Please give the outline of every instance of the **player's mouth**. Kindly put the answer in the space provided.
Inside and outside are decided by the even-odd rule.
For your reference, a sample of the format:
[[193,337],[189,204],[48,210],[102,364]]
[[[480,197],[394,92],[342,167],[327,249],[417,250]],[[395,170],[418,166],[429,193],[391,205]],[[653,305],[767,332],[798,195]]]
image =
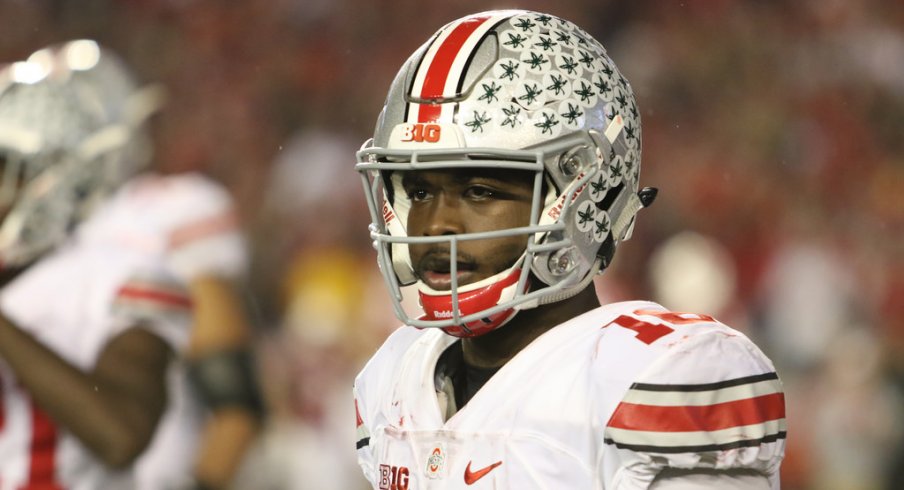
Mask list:
[[[430,288],[438,291],[451,290],[453,276],[451,272],[451,261],[449,256],[431,255],[421,260],[418,269],[418,274],[421,280]],[[476,275],[476,264],[466,261],[460,260],[456,262],[456,273],[457,285],[461,286],[475,281]]]

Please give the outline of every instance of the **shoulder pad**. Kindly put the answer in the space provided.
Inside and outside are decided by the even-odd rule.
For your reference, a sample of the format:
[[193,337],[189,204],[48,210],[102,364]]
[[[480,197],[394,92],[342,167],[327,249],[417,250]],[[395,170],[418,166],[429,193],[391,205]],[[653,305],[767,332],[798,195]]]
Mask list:
[[[655,311],[652,316],[664,321],[656,323],[660,328],[638,328],[638,335],[648,334],[660,338],[667,351],[636,378],[607,423],[605,443],[617,448],[622,464],[651,477],[666,467],[681,469],[750,469],[769,475],[776,474],[783,454],[786,434],[785,404],[782,386],[771,362],[746,336],[708,317]],[[626,317],[624,324],[631,318],[645,324],[654,324],[653,318],[648,323],[645,315]]]

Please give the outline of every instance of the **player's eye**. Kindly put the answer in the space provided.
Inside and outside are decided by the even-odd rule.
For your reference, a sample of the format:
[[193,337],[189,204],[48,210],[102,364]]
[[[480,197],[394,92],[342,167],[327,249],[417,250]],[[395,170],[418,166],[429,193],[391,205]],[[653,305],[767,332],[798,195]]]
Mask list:
[[495,190],[486,186],[480,185],[472,185],[467,188],[465,192],[465,196],[470,199],[479,200],[483,200],[492,198],[496,196]]
[[429,198],[431,194],[427,190],[420,188],[414,188],[407,191],[407,195],[409,199],[413,202],[418,202],[423,201]]

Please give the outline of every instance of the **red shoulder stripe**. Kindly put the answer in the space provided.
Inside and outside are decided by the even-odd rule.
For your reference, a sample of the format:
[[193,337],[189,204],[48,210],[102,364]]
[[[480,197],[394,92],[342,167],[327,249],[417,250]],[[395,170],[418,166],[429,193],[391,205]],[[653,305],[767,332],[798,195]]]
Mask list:
[[184,294],[180,294],[172,291],[133,284],[126,284],[117,291],[117,296],[116,300],[135,301],[144,303],[157,304],[164,307],[184,309],[190,309],[192,305],[190,297]]
[[169,244],[171,248],[177,248],[193,241],[226,232],[230,232],[238,229],[238,220],[235,214],[231,211],[226,212],[194,222],[178,228],[170,234]]
[[714,431],[734,427],[753,425],[784,418],[785,414],[784,394],[779,392],[761,396],[717,404],[700,406],[660,406],[636,404],[621,402],[607,425],[614,428],[639,431],[668,432]]

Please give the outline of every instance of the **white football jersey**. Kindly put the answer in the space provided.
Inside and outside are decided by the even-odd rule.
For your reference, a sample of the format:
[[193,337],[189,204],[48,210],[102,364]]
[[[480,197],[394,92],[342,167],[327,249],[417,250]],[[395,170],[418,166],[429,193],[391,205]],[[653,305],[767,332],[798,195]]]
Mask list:
[[[184,348],[188,339],[191,305],[187,293],[166,271],[160,260],[119,244],[91,242],[76,236],[26,270],[0,291],[0,308],[7,318],[70,363],[86,371],[92,369],[107,342],[128,328],[140,324],[166,340],[177,352]],[[98,460],[69,432],[56,424],[34,403],[9,366],[0,360],[0,490],[18,490],[24,488],[83,490],[133,488],[132,471],[110,471]]]
[[[134,248],[149,256],[169,257],[171,265],[174,255],[179,254],[191,261],[205,263],[205,272],[217,272],[229,278],[247,264],[247,250],[243,247],[231,247],[225,251],[226,258],[208,256],[212,253],[224,252],[218,245],[221,237],[239,234],[233,199],[221,185],[199,173],[184,173],[171,175],[149,174],[138,176],[122,187],[104,208],[98,211],[92,227],[84,232],[93,240],[118,243]],[[204,408],[189,384],[182,359],[171,365],[168,387],[169,403],[150,446],[136,463],[137,490],[162,490],[186,488],[191,481],[193,464],[203,421]]]
[[384,343],[355,380],[355,401],[358,414],[358,457],[365,476],[377,490],[465,489],[646,489],[662,469],[750,469],[764,474],[776,489],[785,436],[784,399],[781,384],[770,361],[747,337],[707,316],[671,312],[656,303],[637,301],[605,305],[564,323],[538,337],[493,375],[468,403],[445,422],[441,414],[434,379],[437,359],[456,339],[434,329],[400,328]]
[[[210,249],[210,244],[225,236],[231,236],[239,231],[233,200],[227,190],[211,179],[199,173],[191,172],[168,175],[150,173],[136,176],[120,188],[116,194],[93,214],[91,221],[81,228],[82,239],[95,242],[111,242],[152,256],[181,255],[192,252],[194,248],[203,247]],[[225,258],[237,263],[240,268],[246,265],[246,250],[242,249],[239,258],[229,254]],[[234,268],[233,263],[220,266],[224,268]],[[224,257],[215,257],[223,262]]]

